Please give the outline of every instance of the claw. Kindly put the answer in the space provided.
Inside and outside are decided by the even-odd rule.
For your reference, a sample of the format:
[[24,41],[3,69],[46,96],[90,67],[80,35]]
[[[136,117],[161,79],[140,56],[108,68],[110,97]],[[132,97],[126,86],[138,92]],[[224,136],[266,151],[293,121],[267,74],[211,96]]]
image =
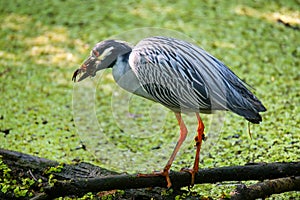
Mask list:
[[166,179],[167,184],[167,188],[170,188],[172,185],[169,174],[169,171],[168,170],[164,170],[159,172],[155,172],[153,173],[159,176],[164,176]]
[[76,80],[76,79],[81,73],[85,73],[84,74],[80,76],[80,77],[77,81],[78,82],[79,82],[90,76],[94,77],[96,74],[96,66],[98,59],[93,56],[91,56],[87,58],[81,66],[80,68],[75,71],[72,77],[72,81],[76,82]]
[[164,169],[165,170],[159,171],[155,171],[151,174],[139,174],[136,176],[141,177],[149,177],[164,176],[166,178],[167,186],[167,188],[170,188],[172,185],[169,174],[169,171]]
[[195,182],[195,174],[198,172],[193,169],[187,168],[183,168],[179,171],[182,172],[187,172],[191,174],[192,178],[191,179],[191,183],[189,187],[193,187]]
[[80,67],[79,69],[78,69],[74,72],[72,77],[72,81],[76,82],[77,75],[78,77],[82,71]]

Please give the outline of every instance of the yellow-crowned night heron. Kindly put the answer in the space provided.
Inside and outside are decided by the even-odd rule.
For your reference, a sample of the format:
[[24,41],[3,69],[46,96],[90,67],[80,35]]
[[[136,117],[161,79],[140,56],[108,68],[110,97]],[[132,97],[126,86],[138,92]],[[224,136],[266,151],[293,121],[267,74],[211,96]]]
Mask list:
[[192,112],[196,113],[198,124],[197,136],[195,137],[196,145],[196,155],[194,165],[192,169],[188,170],[192,175],[192,186],[194,183],[195,174],[198,170],[199,156],[202,140],[204,136],[204,125],[198,113],[210,113],[215,110],[228,110],[246,118],[249,121],[253,123],[260,123],[262,119],[259,113],[267,110],[262,103],[246,88],[244,83],[227,67],[221,62],[211,55],[202,49],[194,45],[184,41],[172,38],[158,36],[147,38],[142,40],[134,47],[123,41],[113,40],[106,40],[99,43],[92,49],[90,57],[74,73],[72,80],[76,81],[76,77],[81,74],[79,81],[91,76],[94,77],[97,71],[108,68],[112,68],[113,77],[120,87],[130,92],[159,103],[174,111],[180,128],[180,136],[173,152],[164,169],[159,174],[165,176],[169,187],[172,185],[169,176],[169,170],[176,155],[188,132],[181,116],[181,112]]

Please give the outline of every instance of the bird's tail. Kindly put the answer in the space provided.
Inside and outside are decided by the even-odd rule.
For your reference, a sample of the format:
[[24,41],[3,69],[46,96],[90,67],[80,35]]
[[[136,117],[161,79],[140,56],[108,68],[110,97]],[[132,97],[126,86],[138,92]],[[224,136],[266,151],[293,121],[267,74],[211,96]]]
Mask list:
[[264,112],[267,110],[263,104],[257,99],[256,98],[251,100],[253,101],[248,103],[250,104],[248,106],[240,107],[230,107],[230,111],[231,110],[237,114],[244,117],[250,122],[252,123],[259,124],[261,121],[262,123],[262,118],[259,112]]
[[250,122],[255,124],[259,124],[262,120],[262,118],[260,114],[258,113],[256,113],[250,116],[245,117],[245,119],[246,119]]

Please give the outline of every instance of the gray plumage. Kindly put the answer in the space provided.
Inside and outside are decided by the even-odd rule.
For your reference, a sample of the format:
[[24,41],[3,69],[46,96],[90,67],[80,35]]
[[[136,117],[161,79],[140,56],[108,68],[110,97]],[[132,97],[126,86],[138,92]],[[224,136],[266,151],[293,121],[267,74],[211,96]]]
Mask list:
[[[96,71],[111,67],[113,70],[113,76],[116,81],[121,87],[130,92],[162,104],[175,112],[199,112],[210,113],[215,110],[229,110],[245,118],[252,123],[260,123],[262,119],[259,113],[267,110],[262,103],[249,91],[241,79],[240,79],[227,67],[224,64],[202,49],[190,43],[177,39],[157,36],[144,39],[133,47],[125,42],[114,40],[108,40],[98,43],[94,48],[91,56],[80,69],[75,72],[73,77],[74,81],[80,72],[85,72],[78,81],[80,81],[89,76],[94,76]],[[109,53],[102,60],[97,57],[110,47]]]

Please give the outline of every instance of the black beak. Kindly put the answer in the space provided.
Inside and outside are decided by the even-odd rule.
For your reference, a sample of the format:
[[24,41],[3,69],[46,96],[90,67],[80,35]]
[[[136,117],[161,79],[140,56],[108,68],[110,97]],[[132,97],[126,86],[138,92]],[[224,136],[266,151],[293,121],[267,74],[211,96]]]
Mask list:
[[96,65],[97,57],[93,56],[91,56],[87,59],[86,59],[79,69],[78,69],[74,72],[72,77],[72,81],[76,82],[76,78],[79,76],[79,80],[78,78],[77,82],[79,82],[90,76],[93,77],[96,75]]

